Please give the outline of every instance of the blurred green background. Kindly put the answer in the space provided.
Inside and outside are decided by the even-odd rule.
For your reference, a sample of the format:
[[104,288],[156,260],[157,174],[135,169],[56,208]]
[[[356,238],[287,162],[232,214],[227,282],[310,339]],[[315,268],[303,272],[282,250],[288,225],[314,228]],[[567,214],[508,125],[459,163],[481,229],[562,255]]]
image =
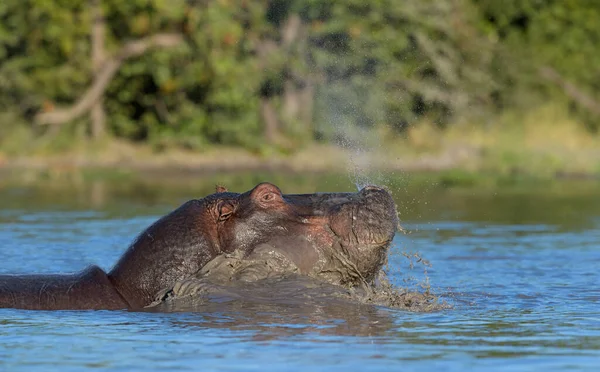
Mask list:
[[[313,153],[299,162],[319,162],[327,146],[349,150],[367,150],[376,153],[371,165],[397,169],[460,170],[501,174],[568,175],[600,175],[600,4],[593,0],[381,0],[377,1],[139,0],[3,0],[0,4],[0,164],[24,166],[60,154],[84,154],[87,160],[113,156],[113,163],[176,152],[194,159],[210,153],[247,154],[258,157],[291,159],[298,154]],[[208,163],[220,164],[221,156],[213,156]]]

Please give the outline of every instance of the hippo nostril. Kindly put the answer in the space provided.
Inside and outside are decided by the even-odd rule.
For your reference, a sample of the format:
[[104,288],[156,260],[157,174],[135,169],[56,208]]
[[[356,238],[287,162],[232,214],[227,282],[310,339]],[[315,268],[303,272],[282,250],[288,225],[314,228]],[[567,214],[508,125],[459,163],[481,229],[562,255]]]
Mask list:
[[363,193],[378,191],[383,191],[384,189],[380,187],[372,185],[367,185],[369,186],[365,186],[361,191]]

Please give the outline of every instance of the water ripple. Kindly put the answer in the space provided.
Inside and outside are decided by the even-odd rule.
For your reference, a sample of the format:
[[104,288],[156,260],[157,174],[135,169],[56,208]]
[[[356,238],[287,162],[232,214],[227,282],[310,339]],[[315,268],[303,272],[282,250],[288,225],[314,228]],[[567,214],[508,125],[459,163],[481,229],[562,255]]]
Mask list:
[[[169,314],[97,311],[30,312],[0,308],[0,369],[14,371],[79,371],[87,369],[118,370],[198,370],[276,371],[290,368],[329,371],[333,369],[389,370],[470,369],[495,370],[592,370],[600,359],[600,273],[600,230],[587,228],[570,231],[551,223],[507,224],[461,221],[439,221],[428,223],[406,223],[408,235],[399,234],[394,242],[389,261],[389,277],[397,284],[419,286],[427,276],[435,293],[452,305],[451,309],[427,314],[411,313],[369,306],[316,306],[305,304],[270,306],[251,304],[220,304],[208,307],[205,312]],[[116,218],[104,212],[88,211],[41,212],[11,209],[0,211],[0,245],[3,257],[1,272],[54,272],[77,271],[92,262],[108,269],[140,231],[158,216],[153,214],[137,218]],[[409,264],[401,251],[419,251],[433,265]],[[600,220],[592,216],[597,226]]]

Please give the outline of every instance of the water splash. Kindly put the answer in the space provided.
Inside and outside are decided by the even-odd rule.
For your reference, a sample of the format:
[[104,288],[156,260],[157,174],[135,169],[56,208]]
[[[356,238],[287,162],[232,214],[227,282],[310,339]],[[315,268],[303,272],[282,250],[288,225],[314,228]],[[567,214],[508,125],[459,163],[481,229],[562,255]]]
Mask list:
[[386,185],[386,178],[379,168],[375,154],[375,150],[379,147],[381,143],[379,139],[376,135],[370,132],[365,131],[360,141],[348,142],[337,144],[347,152],[348,156],[347,173],[350,180],[359,190],[369,185],[377,185],[382,186]]
[[354,184],[357,188],[359,190],[373,183],[370,178],[367,172],[369,167],[371,163],[369,153],[361,149],[357,149],[349,153],[349,157],[348,172],[351,179]]
[[[378,184],[383,180],[381,175],[373,170],[379,168],[375,162],[380,160],[376,156],[376,150],[382,147],[382,141],[376,128],[380,120],[376,117],[371,116],[373,108],[366,110],[364,101],[369,96],[365,93],[372,88],[347,82],[347,84],[334,84],[328,87],[320,99],[325,120],[321,121],[320,128],[330,139],[330,143],[344,150],[347,155],[347,161],[346,172],[351,183],[355,185],[359,190],[368,185]],[[380,106],[380,104],[371,102],[369,106]]]
[[376,167],[373,151],[382,144],[374,131],[355,127],[346,121],[338,117],[331,122],[336,133],[335,137],[335,144],[340,147],[346,152],[348,157],[347,172],[351,182],[360,190],[368,185],[378,184],[377,180],[382,178],[381,175],[373,171]]

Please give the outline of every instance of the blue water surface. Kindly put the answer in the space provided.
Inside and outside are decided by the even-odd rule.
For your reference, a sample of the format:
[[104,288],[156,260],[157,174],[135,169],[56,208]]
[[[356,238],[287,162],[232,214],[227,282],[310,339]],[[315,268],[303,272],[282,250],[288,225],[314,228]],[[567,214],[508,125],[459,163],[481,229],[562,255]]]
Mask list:
[[[402,213],[402,200],[397,200],[407,234],[398,233],[390,254],[389,276],[397,284],[419,288],[427,276],[433,290],[453,308],[431,313],[415,313],[373,306],[308,308],[292,307],[221,308],[204,313],[154,313],[119,311],[32,311],[0,309],[0,371],[162,370],[243,371],[275,371],[288,370],[317,371],[464,370],[569,371],[597,370],[600,362],[600,208],[572,209],[581,198],[557,197],[536,198],[535,193],[491,199],[470,193],[456,194],[442,192],[434,196],[424,196],[416,204],[428,203],[428,209]],[[77,271],[94,262],[108,271],[136,235],[178,202],[156,207],[140,202],[131,214],[131,201],[121,214],[118,208],[68,207],[58,204],[38,210],[29,203],[23,210],[8,202],[0,212],[0,273],[48,273]],[[412,269],[402,252],[418,252],[432,264],[430,268],[417,261]],[[543,208],[550,201],[554,207],[546,213],[527,209]],[[518,212],[519,200],[534,200]],[[586,196],[589,204],[600,204],[594,197]],[[509,213],[489,212],[495,208]]]

